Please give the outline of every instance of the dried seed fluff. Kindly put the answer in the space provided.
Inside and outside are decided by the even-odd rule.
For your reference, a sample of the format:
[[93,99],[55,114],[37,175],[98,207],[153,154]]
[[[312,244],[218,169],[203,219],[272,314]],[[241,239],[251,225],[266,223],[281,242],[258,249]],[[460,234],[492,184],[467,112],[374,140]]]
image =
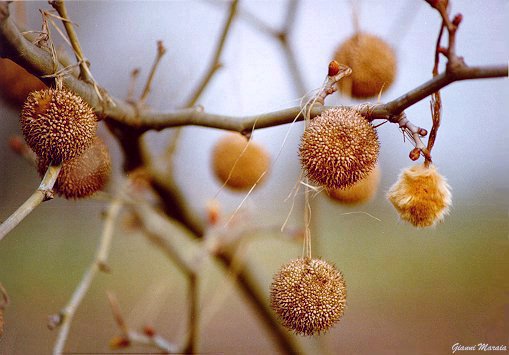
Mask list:
[[327,110],[312,120],[302,136],[299,152],[301,163],[311,181],[330,189],[344,188],[351,186],[365,177],[375,166],[378,158],[379,144],[377,133],[372,125],[354,109],[337,107]]
[[228,134],[217,142],[212,151],[212,168],[217,179],[226,186],[235,190],[244,190],[249,189],[256,183],[262,183],[266,175],[270,165],[270,157],[267,151],[261,146],[253,141],[249,142],[242,134]]
[[393,205],[399,214],[401,219],[408,222],[417,227],[429,227],[434,225],[441,220],[448,214],[451,203],[451,195],[450,188],[445,178],[439,174],[436,168],[432,165],[428,167],[421,165],[416,165],[402,171],[396,183],[392,186],[387,194],[387,198]]
[[[111,174],[111,161],[107,146],[100,138],[95,137],[90,147],[81,155],[73,159],[63,162],[61,170],[53,189],[60,195],[68,199],[75,199],[87,197],[104,188],[108,181]],[[39,159],[38,171],[42,178],[50,162]]]
[[394,80],[396,75],[396,58],[393,50],[385,41],[378,37],[367,33],[357,33],[345,41],[336,51],[334,58],[338,62],[346,65],[352,69],[352,74],[338,82],[339,88],[342,93],[349,95],[355,98],[367,98],[377,96],[382,89],[385,90],[390,87]]
[[57,163],[75,158],[84,152],[91,144],[97,129],[97,118],[91,107],[79,96],[67,90],[47,89],[30,93],[25,102],[22,109],[20,119],[23,134],[27,143],[41,160]]
[[298,334],[308,336],[327,332],[330,328],[338,322],[343,315],[346,304],[346,285],[342,273],[332,265],[320,259],[300,258],[291,261],[280,269],[275,275],[270,288],[270,304],[279,317],[284,326]]

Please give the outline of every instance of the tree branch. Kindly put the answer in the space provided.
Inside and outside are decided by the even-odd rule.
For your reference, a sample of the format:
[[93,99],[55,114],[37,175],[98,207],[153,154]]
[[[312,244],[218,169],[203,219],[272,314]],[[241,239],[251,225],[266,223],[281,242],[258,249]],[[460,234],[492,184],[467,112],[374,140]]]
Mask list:
[[0,241],[39,205],[45,201],[53,198],[53,192],[52,190],[61,169],[61,165],[56,166],[49,166],[37,190],[11,215],[0,225]]
[[[71,76],[63,78],[64,85],[78,94],[94,108],[98,114],[105,116],[107,120],[127,125],[141,132],[188,125],[195,125],[249,133],[256,121],[255,128],[264,128],[291,123],[300,111],[300,107],[293,107],[285,110],[267,113],[259,115],[240,117],[217,115],[200,111],[195,109],[185,109],[172,112],[160,112],[145,110],[137,112],[133,105],[125,101],[113,98],[111,102],[101,102],[92,85]],[[369,119],[390,119],[412,105],[427,97],[436,91],[456,81],[487,78],[506,77],[508,73],[507,64],[497,66],[480,66],[474,67],[464,66],[452,67],[414,89],[387,103],[367,106],[367,110],[359,111]],[[53,73],[53,61],[50,54],[34,45],[24,38],[10,18],[7,3],[0,3],[0,43],[4,43],[0,46],[0,55],[8,57],[39,77]],[[311,113],[311,117],[320,114],[325,107],[314,109]],[[301,115],[297,120],[303,120]]]
[[84,274],[80,282],[74,292],[69,302],[58,314],[51,316],[48,325],[51,330],[59,326],[61,327],[53,350],[53,354],[58,355],[62,354],[69,332],[72,320],[78,308],[89,289],[96,274],[100,271],[108,271],[107,260],[109,253],[114,230],[114,226],[116,219],[119,214],[122,204],[119,199],[114,199],[109,206],[106,214],[106,218],[94,260]]

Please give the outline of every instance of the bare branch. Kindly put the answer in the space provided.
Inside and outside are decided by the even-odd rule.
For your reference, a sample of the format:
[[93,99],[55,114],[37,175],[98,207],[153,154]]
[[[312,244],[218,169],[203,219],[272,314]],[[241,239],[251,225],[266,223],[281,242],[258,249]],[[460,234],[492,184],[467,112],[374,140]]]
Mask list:
[[52,190],[61,169],[61,165],[55,166],[50,165],[47,170],[37,190],[6,220],[0,225],[0,241],[39,205],[43,202],[53,198],[53,192]]
[[[93,85],[69,76],[64,78],[64,84],[85,99],[100,114],[104,115],[108,120],[131,126],[141,132],[154,129],[159,130],[172,127],[195,125],[244,132],[250,132],[256,120],[256,128],[264,128],[291,123],[300,111],[301,107],[294,107],[281,111],[271,112],[256,116],[239,117],[216,115],[191,109],[187,109],[171,112],[160,112],[144,110],[139,112],[128,102],[112,98],[112,102],[102,103],[96,94]],[[389,119],[414,104],[429,96],[434,92],[456,81],[487,78],[507,77],[508,73],[507,65],[500,66],[458,67],[452,67],[414,89],[387,103],[370,106],[369,112],[362,112],[369,119]],[[25,68],[39,76],[53,73],[53,63],[50,54],[34,45],[24,38],[10,18],[7,3],[0,3],[0,54],[7,56]],[[311,111],[311,117],[320,114],[325,107]],[[18,55],[23,52],[23,56]]]
[[78,308],[89,289],[96,275],[100,271],[109,271],[107,264],[107,259],[109,255],[114,229],[115,222],[122,206],[120,199],[114,199],[109,206],[106,215],[102,233],[99,242],[93,262],[91,263],[74,292],[68,304],[56,315],[50,316],[48,326],[51,330],[59,326],[61,327],[53,350],[53,354],[58,355],[63,353],[64,348],[69,332],[72,320]]
[[216,48],[215,53],[206,73],[204,77],[189,99],[186,102],[184,106],[189,107],[194,106],[197,101],[204,91],[206,87],[217,70],[221,67],[220,60],[221,55],[234,18],[235,18],[238,0],[234,0],[230,5],[229,14],[227,20],[224,25],[221,36]]
[[[143,105],[150,92],[152,82],[159,64],[162,58],[166,52],[166,48],[164,46],[162,41],[158,41],[157,44],[157,52],[156,57],[153,64],[147,80],[141,96],[139,102],[140,105]],[[133,74],[133,79],[135,77]],[[132,73],[134,74],[135,72]]]

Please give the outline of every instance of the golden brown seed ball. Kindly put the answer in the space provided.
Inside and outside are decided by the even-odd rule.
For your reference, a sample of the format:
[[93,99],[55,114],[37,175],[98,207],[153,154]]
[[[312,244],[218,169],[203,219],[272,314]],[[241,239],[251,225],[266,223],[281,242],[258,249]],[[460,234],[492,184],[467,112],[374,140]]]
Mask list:
[[33,91],[45,89],[47,87],[43,82],[20,66],[16,63],[9,59],[4,58],[0,58],[0,94],[10,103],[16,106],[21,107],[25,101],[29,93]]
[[340,107],[327,110],[320,115],[311,120],[302,137],[299,152],[301,163],[311,181],[330,189],[343,188],[350,186],[367,176],[370,171],[374,168],[378,158],[379,148],[378,136],[373,126],[353,108]]
[[[104,188],[108,181],[111,174],[111,161],[107,146],[100,138],[95,137],[91,146],[81,155],[73,159],[63,162],[61,170],[53,189],[60,195],[68,199],[75,199],[87,197]],[[39,160],[38,169],[41,178],[46,171],[48,166],[48,161]]]
[[367,202],[373,198],[377,191],[380,181],[381,174],[379,165],[377,164],[373,170],[365,177],[350,187],[342,189],[329,189],[328,192],[330,198],[344,204],[358,204]]
[[423,165],[416,165],[402,171],[396,183],[392,186],[387,194],[387,198],[393,205],[399,214],[401,219],[408,222],[417,227],[429,227],[440,221],[448,214],[451,203],[451,195],[450,188],[445,178],[439,174],[437,170],[433,165],[426,167]]
[[42,160],[58,163],[75,158],[84,152],[91,144],[97,129],[97,119],[93,110],[80,96],[66,90],[47,89],[30,93],[22,108],[20,119],[23,134],[27,143]]
[[293,260],[281,268],[275,275],[270,288],[270,304],[281,320],[282,324],[289,329],[300,335],[312,335],[326,332],[339,321],[343,314],[346,304],[346,285],[342,273],[333,266],[325,261],[318,259],[301,258]]
[[227,187],[237,190],[244,190],[249,189],[256,183],[260,184],[265,178],[270,165],[270,156],[264,148],[252,141],[248,144],[248,140],[241,134],[228,134],[217,142],[212,152],[212,167],[215,175],[221,183],[225,183]]
[[346,65],[352,69],[352,74],[340,80],[338,84],[340,91],[355,98],[367,98],[377,96],[382,89],[386,90],[390,87],[394,80],[396,75],[396,58],[393,50],[385,41],[378,37],[367,33],[357,33],[340,45],[335,54],[334,59],[340,63]]
[[4,317],[3,312],[4,314],[4,310],[1,306],[0,309],[0,339],[3,335],[4,331]]

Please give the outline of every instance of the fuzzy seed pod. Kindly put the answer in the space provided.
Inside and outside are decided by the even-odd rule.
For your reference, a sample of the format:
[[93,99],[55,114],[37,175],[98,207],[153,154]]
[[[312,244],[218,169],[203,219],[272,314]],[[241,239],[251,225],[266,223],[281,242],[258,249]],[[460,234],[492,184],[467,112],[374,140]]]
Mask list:
[[433,165],[426,167],[423,165],[416,165],[402,171],[396,183],[392,186],[387,194],[387,198],[393,205],[399,214],[401,219],[406,221],[417,227],[429,227],[442,220],[448,214],[451,203],[451,196],[450,187],[447,183],[445,178],[439,174],[437,170]]
[[374,168],[378,158],[379,144],[377,133],[372,125],[353,108],[333,108],[325,111],[320,115],[311,120],[310,125],[306,128],[302,137],[299,152],[301,163],[311,181],[330,189],[343,188],[351,186],[358,181],[364,178]]
[[16,63],[9,59],[4,58],[0,58],[0,94],[10,103],[18,107],[22,106],[30,92],[38,90],[42,90],[46,88],[46,86],[43,82],[20,66]]
[[330,198],[341,203],[351,205],[363,203],[367,202],[373,198],[377,191],[380,181],[381,173],[378,163],[373,170],[364,178],[353,185],[344,189],[329,189],[328,192]]
[[[100,138],[96,137],[91,146],[81,155],[73,159],[65,161],[54,186],[54,190],[60,195],[68,199],[75,199],[87,197],[104,188],[109,179],[111,172],[111,161],[107,146]],[[38,168],[38,172],[42,178],[48,167],[49,162],[39,159]]]
[[215,175],[221,183],[225,183],[227,187],[237,190],[244,190],[249,189],[256,183],[260,184],[264,179],[270,165],[270,156],[264,148],[257,144],[251,141],[248,146],[248,140],[243,136],[239,134],[228,134],[217,142],[212,152],[212,167]]
[[22,108],[20,119],[23,134],[27,143],[42,160],[57,163],[75,158],[81,154],[92,144],[97,128],[97,118],[91,107],[79,96],[66,90],[47,89],[30,93]]
[[270,303],[273,310],[277,313],[285,327],[300,335],[311,335],[324,333],[339,321],[343,314],[346,304],[346,285],[342,273],[333,266],[325,261],[319,259],[299,258],[291,261],[280,269],[275,275],[270,288]]
[[386,90],[394,81],[396,74],[396,58],[393,50],[385,41],[378,37],[367,33],[357,33],[345,41],[337,50],[333,58],[340,63],[346,65],[352,69],[352,74],[340,80],[338,85],[341,92],[356,98],[367,98],[377,96],[382,89]]

